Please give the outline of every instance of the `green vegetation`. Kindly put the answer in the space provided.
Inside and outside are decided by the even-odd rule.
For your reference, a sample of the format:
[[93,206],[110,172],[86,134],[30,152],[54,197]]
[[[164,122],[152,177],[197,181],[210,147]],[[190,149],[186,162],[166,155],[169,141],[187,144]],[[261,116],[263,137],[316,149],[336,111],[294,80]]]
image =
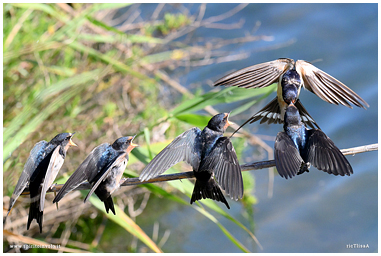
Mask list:
[[[219,57],[214,52],[221,44],[211,49],[206,43],[193,46],[175,39],[195,29],[190,26],[196,17],[181,13],[164,13],[164,18],[117,26],[108,17],[113,17],[117,8],[125,7],[130,4],[4,4],[3,15],[3,178],[3,209],[8,208],[9,200],[31,149],[40,140],[49,140],[60,132],[76,132],[73,140],[79,147],[69,149],[66,160],[56,180],[58,184],[63,184],[94,147],[105,142],[112,143],[117,137],[138,134],[136,141],[141,147],[134,149],[125,173],[125,177],[137,177],[145,164],[177,135],[193,126],[204,127],[212,115],[205,115],[205,107],[240,101],[241,105],[232,112],[232,116],[246,110],[260,99],[274,91],[273,87],[262,90],[249,90],[234,88],[218,88],[208,93],[198,90],[196,95],[173,85],[176,81],[168,77],[164,71],[171,72],[185,62],[202,60],[205,52],[210,51],[212,59]],[[163,251],[156,240],[145,233],[136,223],[140,215],[131,216],[131,205],[143,205],[148,190],[154,195],[152,200],[160,200],[164,206],[169,200],[193,208],[219,227],[221,231],[235,246],[246,252],[250,251],[219,222],[220,217],[227,218],[254,240],[253,205],[256,201],[251,192],[255,183],[253,173],[244,173],[245,195],[242,201],[244,214],[251,222],[250,229],[233,218],[226,209],[210,200],[204,200],[194,206],[189,206],[189,198],[193,188],[192,181],[186,180],[164,184],[151,184],[121,188],[113,197],[118,215],[106,214],[102,203],[94,196],[90,198],[91,205],[82,203],[88,191],[72,192],[60,202],[58,212],[52,202],[53,194],[47,195],[47,204],[44,211],[43,233],[39,234],[36,223],[32,222],[31,229],[26,232],[26,221],[29,208],[26,197],[20,197],[4,226],[4,251],[9,251],[9,244],[60,244],[62,251],[110,252],[104,240],[112,239],[111,233],[116,231],[112,227],[119,227],[123,237],[123,252],[158,252]],[[233,142],[239,156],[243,150],[243,138],[236,138]],[[168,171],[184,171],[185,165],[179,165]],[[47,249],[29,249],[28,252],[53,252]]]

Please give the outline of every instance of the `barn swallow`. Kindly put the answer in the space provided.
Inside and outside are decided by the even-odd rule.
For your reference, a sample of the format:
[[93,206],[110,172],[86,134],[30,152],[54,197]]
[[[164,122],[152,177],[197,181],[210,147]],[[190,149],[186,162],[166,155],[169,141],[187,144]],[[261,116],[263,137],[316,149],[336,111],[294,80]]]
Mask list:
[[248,122],[252,123],[259,120],[263,123],[267,121],[269,123],[283,123],[284,118],[284,114],[288,105],[292,102],[298,109],[303,122],[312,128],[319,127],[300,102],[299,98],[300,90],[303,87],[317,95],[325,101],[336,105],[340,104],[352,108],[350,103],[356,106],[364,108],[370,106],[362,98],[349,88],[333,77],[312,65],[312,64],[303,60],[299,60],[295,61],[288,58],[281,58],[276,60],[255,65],[236,71],[221,78],[214,83],[215,86],[225,85],[226,86],[234,86],[246,88],[261,88],[266,87],[274,83],[278,83],[277,92],[277,96],[267,105],[243,124],[240,128]]
[[54,199],[53,203],[59,202],[65,195],[77,187],[86,180],[93,186],[84,201],[86,203],[91,195],[95,192],[99,199],[104,202],[106,211],[108,214],[110,208],[114,215],[116,215],[111,194],[119,188],[121,179],[129,159],[129,154],[133,148],[139,146],[131,142],[136,136],[130,136],[126,137],[122,137],[118,139],[111,145],[107,143],[102,144],[92,150],[92,151],[71,176],[60,190]]
[[143,170],[139,178],[142,182],[148,180],[161,174],[177,163],[184,161],[191,165],[195,176],[196,180],[190,203],[191,204],[197,200],[209,198],[223,203],[230,209],[229,205],[221,191],[220,186],[232,199],[237,200],[243,196],[243,184],[241,170],[234,148],[229,138],[223,136],[224,131],[232,123],[228,121],[229,113],[221,113],[212,117],[208,124],[202,131],[198,127],[191,128],[177,137],[157,155],[153,159]]
[[286,109],[284,120],[284,131],[277,134],[274,146],[274,155],[277,170],[281,177],[288,178],[301,174],[308,170],[310,164],[318,169],[331,174],[343,176],[353,174],[352,168],[345,156],[341,152],[334,144],[330,138],[319,129],[306,129],[305,125],[302,121],[297,108],[292,102]]
[[37,143],[31,151],[14,191],[10,200],[10,204],[7,216],[10,212],[17,199],[24,190],[29,182],[29,188],[31,201],[27,225],[27,229],[28,231],[31,223],[35,218],[40,228],[40,233],[42,233],[43,212],[46,192],[51,186],[59,171],[63,164],[67,151],[70,146],[77,146],[71,139],[74,133],[62,133],[55,136],[49,143],[43,140]]

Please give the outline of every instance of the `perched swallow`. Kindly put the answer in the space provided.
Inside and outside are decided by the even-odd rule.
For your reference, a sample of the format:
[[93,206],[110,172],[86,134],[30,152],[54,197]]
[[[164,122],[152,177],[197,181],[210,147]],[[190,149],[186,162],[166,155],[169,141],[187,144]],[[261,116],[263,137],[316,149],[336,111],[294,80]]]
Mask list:
[[129,159],[129,154],[133,148],[139,146],[131,142],[135,136],[130,136],[126,137],[122,137],[118,139],[111,145],[107,143],[102,144],[92,150],[92,151],[71,176],[57,194],[53,201],[54,203],[58,202],[68,193],[77,187],[86,180],[93,186],[84,201],[86,203],[90,196],[95,192],[99,199],[104,202],[107,213],[109,213],[109,208],[116,215],[111,194],[119,188],[121,179]]
[[274,154],[276,167],[280,176],[286,178],[291,178],[297,174],[301,174],[308,170],[310,164],[311,164],[318,169],[331,174],[343,176],[353,174],[352,168],[345,156],[341,152],[334,144],[331,139],[324,134],[320,129],[307,129],[302,121],[297,108],[292,102],[287,108],[284,119],[284,132],[279,132],[277,135],[274,146]]
[[230,208],[219,186],[233,199],[237,200],[243,196],[243,184],[241,170],[234,148],[229,138],[223,136],[224,131],[231,124],[228,120],[229,113],[222,113],[216,115],[209,121],[207,125],[202,131],[196,127],[190,129],[177,137],[157,155],[153,159],[143,170],[139,178],[142,182],[155,177],[161,174],[174,165],[179,162],[184,161],[192,166],[196,180],[190,203],[192,203],[203,198],[209,198],[224,203],[229,210]]
[[352,108],[351,104],[364,108],[370,106],[365,101],[352,90],[336,79],[314,66],[310,63],[302,60],[295,61],[288,58],[280,58],[280,59],[255,65],[239,70],[217,80],[213,85],[218,86],[222,85],[229,86],[234,86],[246,88],[262,88],[270,85],[274,83],[278,83],[277,92],[277,97],[275,98],[261,110],[244,123],[240,128],[248,122],[252,123],[259,120],[263,123],[267,121],[269,123],[283,123],[284,118],[284,114],[288,105],[292,103],[297,107],[301,116],[303,122],[312,128],[319,127],[300,102],[299,97],[301,87],[305,87],[308,90],[314,93],[327,102],[338,105],[339,104]]
[[50,142],[42,141],[38,142],[31,151],[14,191],[10,200],[10,204],[7,216],[10,212],[17,199],[24,190],[28,183],[29,187],[31,201],[27,226],[27,230],[28,230],[33,219],[35,218],[40,228],[40,233],[42,233],[43,212],[46,192],[51,186],[59,171],[63,164],[67,151],[70,146],[78,146],[70,140],[75,133],[62,133],[55,136]]

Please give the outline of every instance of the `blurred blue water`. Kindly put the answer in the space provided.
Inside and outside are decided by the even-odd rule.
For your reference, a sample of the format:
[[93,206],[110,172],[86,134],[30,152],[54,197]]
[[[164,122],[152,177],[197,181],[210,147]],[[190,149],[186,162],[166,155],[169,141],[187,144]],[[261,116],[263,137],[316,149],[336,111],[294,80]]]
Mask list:
[[[378,97],[377,73],[378,67],[377,4],[250,4],[239,13],[222,22],[224,23],[238,22],[242,17],[246,21],[242,29],[233,30],[199,29],[194,32],[194,37],[220,37],[228,39],[233,36],[242,36],[251,32],[258,20],[262,23],[256,34],[274,36],[274,41],[268,42],[260,41],[231,46],[230,50],[238,53],[246,50],[251,53],[250,58],[232,62],[209,65],[191,71],[181,78],[182,84],[189,87],[194,83],[202,83],[205,90],[212,89],[206,81],[214,81],[228,72],[259,63],[285,57],[310,61],[323,59],[314,65],[340,80],[360,95],[371,106],[367,110],[356,108],[352,109],[327,103],[308,91],[302,91],[301,100],[308,111],[322,129],[335,143],[339,148],[349,148],[378,142]],[[268,198],[268,170],[255,171],[256,181],[255,194],[260,201],[255,207],[256,235],[264,249],[260,250],[246,233],[224,218],[219,219],[224,226],[250,250],[260,252],[378,252],[378,199],[377,195],[378,167],[377,151],[348,157],[354,171],[350,177],[338,177],[324,173],[313,168],[310,172],[288,180],[275,175],[273,197]],[[158,218],[161,227],[171,229],[171,235],[163,250],[169,252],[240,252],[220,231],[218,227],[190,207],[174,205],[172,211]],[[282,129],[282,125],[260,125],[256,123],[245,127],[252,132],[261,135],[275,136]],[[207,4],[205,18],[226,12],[238,5],[235,4]],[[233,117],[232,120],[240,124],[248,117],[263,107],[275,94],[253,107],[242,116]],[[248,222],[242,217],[240,204],[228,200],[231,207],[230,214],[248,226]],[[253,154],[254,149],[246,148],[243,163],[257,160]],[[264,51],[259,49],[289,42],[292,39],[296,42],[286,47]],[[362,244],[369,245],[369,249],[346,249],[349,244]],[[199,5],[192,5],[191,11],[197,12]],[[268,145],[273,146],[273,141],[267,141]],[[222,105],[220,111],[227,111]],[[150,230],[149,223],[144,229]]]

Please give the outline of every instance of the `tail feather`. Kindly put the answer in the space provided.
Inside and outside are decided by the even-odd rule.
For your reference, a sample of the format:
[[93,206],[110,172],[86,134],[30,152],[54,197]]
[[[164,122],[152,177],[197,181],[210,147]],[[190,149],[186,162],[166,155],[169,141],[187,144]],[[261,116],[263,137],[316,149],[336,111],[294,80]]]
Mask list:
[[38,200],[39,201],[32,202],[30,205],[28,220],[27,225],[27,230],[29,230],[30,225],[34,218],[37,222],[39,224],[40,232],[41,234],[42,232],[43,212],[42,210],[40,213],[39,209],[40,205],[40,201]]
[[195,186],[192,195],[191,199],[190,204],[198,200],[209,198],[223,203],[227,206],[228,209],[230,209],[229,205],[224,196],[219,186],[213,178],[210,178],[208,182],[205,184],[196,180]]
[[116,215],[114,207],[113,201],[111,196],[109,196],[104,202],[105,208],[107,213],[109,213],[109,209],[110,210],[112,211],[114,215]]

